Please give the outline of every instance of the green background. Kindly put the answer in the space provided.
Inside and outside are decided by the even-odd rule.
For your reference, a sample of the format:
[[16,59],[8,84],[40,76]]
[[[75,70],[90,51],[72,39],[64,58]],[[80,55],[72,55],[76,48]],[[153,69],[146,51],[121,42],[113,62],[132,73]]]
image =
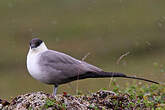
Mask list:
[[[88,53],[91,54],[84,60],[99,67],[107,71],[112,71],[126,73],[126,74],[150,79],[161,82],[165,82],[165,6],[165,0],[1,0],[0,3],[0,74],[0,98],[4,98],[9,99],[17,95],[35,91],[42,91],[50,93],[52,92],[52,87],[41,83],[32,78],[28,73],[26,67],[26,57],[29,47],[29,41],[34,37],[39,37],[47,44],[48,48],[66,53],[76,58],[81,59]],[[76,89],[77,89],[85,93],[96,91],[102,88],[108,88],[110,91],[109,83],[111,79],[108,78],[104,79],[87,79],[59,86],[58,93],[67,92],[71,94],[76,94]],[[123,87],[127,84],[130,84],[135,81],[120,78],[116,78],[117,82]],[[118,64],[116,63],[120,56],[130,51],[130,54],[123,58]]]

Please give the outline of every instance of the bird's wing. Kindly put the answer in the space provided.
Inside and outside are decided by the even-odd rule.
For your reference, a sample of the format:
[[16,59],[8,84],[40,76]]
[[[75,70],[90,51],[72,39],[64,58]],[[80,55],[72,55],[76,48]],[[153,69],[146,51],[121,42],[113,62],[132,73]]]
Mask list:
[[48,83],[62,84],[65,83],[79,79],[91,78],[95,78],[112,77],[122,77],[126,78],[137,79],[146,81],[158,84],[157,82],[142,78],[131,77],[126,75],[122,73],[106,72],[102,71],[101,69],[97,67],[87,63],[83,61],[78,60],[70,56],[63,53],[57,52],[52,50],[48,50],[46,51],[41,53],[40,55],[40,59],[39,63],[42,69],[44,69],[41,71],[46,71],[46,73],[48,73],[50,80]]
[[78,60],[70,56],[63,53],[51,50],[46,50],[48,51],[43,52],[40,57],[40,64],[41,66],[46,68],[50,70],[48,71],[51,71],[55,73],[58,71],[60,71],[62,76],[69,78],[69,77],[73,77],[78,75],[82,75],[86,73],[87,72],[91,71],[94,72],[101,71],[101,69],[97,68],[97,67],[87,63],[83,61]]

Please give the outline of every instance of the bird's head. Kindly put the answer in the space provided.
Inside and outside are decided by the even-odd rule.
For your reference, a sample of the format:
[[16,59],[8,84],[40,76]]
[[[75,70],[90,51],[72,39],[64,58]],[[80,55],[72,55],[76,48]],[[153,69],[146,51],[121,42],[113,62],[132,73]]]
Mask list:
[[40,52],[46,50],[47,50],[47,48],[44,42],[38,38],[34,38],[30,41],[29,46],[30,44],[30,49],[31,51]]

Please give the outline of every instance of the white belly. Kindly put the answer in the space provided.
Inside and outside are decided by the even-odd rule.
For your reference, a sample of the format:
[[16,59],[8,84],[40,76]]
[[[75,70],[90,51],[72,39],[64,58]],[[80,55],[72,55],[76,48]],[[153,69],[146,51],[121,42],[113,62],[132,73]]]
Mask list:
[[42,82],[44,82],[45,77],[44,79],[45,75],[45,73],[44,75],[39,66],[38,60],[39,62],[39,54],[33,54],[33,55],[28,53],[27,60],[27,68],[31,76],[36,79]]

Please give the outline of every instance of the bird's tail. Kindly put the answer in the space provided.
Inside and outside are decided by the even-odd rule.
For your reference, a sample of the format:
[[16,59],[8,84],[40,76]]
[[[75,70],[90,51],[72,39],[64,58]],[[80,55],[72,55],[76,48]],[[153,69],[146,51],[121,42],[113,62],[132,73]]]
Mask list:
[[[158,84],[160,84],[158,82],[150,80],[143,78],[136,77],[132,76],[128,76],[122,73],[112,72],[102,72],[104,71],[98,73],[88,72],[84,77],[83,75],[82,79],[87,78],[98,78],[111,77],[118,77],[127,78],[141,80],[153,83]],[[81,75],[79,78],[81,79]]]

